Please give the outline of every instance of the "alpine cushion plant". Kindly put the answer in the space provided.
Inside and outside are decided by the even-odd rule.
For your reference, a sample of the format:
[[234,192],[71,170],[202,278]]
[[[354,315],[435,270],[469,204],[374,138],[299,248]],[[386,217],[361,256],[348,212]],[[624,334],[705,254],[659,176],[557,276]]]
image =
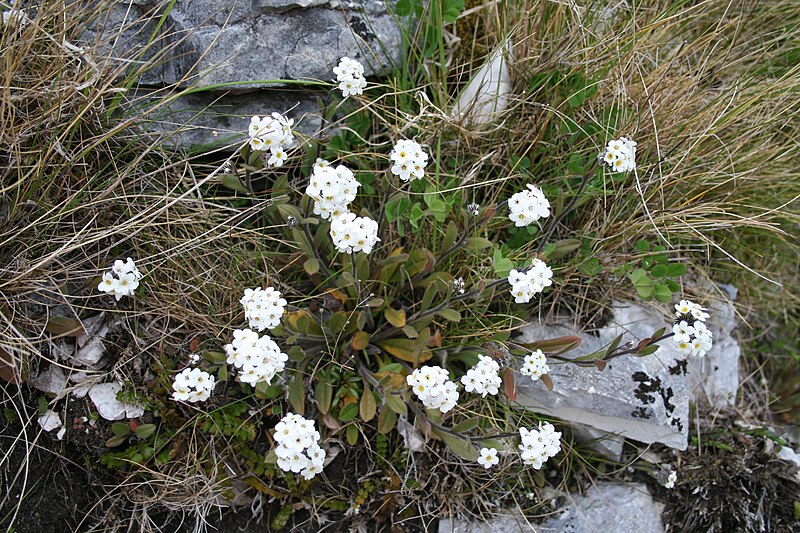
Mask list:
[[[520,462],[537,469],[559,453],[561,433],[548,421],[531,428],[513,427],[504,419],[483,418],[457,431],[470,406],[502,395],[514,401],[516,374],[543,381],[550,389],[548,359],[588,366],[628,354],[645,355],[656,350],[658,342],[674,335],[687,354],[701,355],[710,345],[702,308],[681,301],[673,334],[663,332],[632,348],[619,342],[604,352],[573,360],[562,355],[580,343],[571,337],[524,343],[510,339],[510,332],[525,323],[526,307],[559,280],[541,253],[527,252],[509,258],[486,237],[490,227],[500,235],[539,222],[539,251],[557,220],[550,219],[551,205],[542,189],[531,184],[498,206],[461,201],[446,192],[458,183],[437,182],[440,172],[425,173],[428,166],[439,167],[416,140],[384,141],[391,164],[387,169],[385,155],[361,151],[356,158],[319,144],[306,147],[303,162],[278,152],[294,141],[291,121],[276,113],[250,119],[250,142],[241,149],[243,172],[270,172],[271,180],[264,216],[283,233],[270,257],[283,292],[271,287],[245,288],[240,301],[245,325],[236,324],[220,357],[206,357],[208,370],[216,369],[220,380],[236,380],[259,400],[271,402],[271,414],[286,413],[273,428],[274,447],[267,459],[281,470],[312,479],[324,469],[327,441],[343,434],[348,443],[355,445],[369,423],[382,435],[394,430],[400,416],[410,419],[426,441],[441,440],[456,454],[488,469],[500,463],[497,447],[476,447],[473,442],[491,442],[494,435],[519,435]],[[194,402],[208,399],[215,382],[204,369],[184,369],[173,381],[174,399]],[[363,67],[345,57],[334,72],[345,97],[362,92]],[[624,138],[607,146],[617,170],[635,168],[635,143]],[[473,257],[487,250],[503,267],[483,265]],[[251,151],[269,152],[274,161],[258,168]],[[399,226],[413,220],[415,233],[400,233]]]

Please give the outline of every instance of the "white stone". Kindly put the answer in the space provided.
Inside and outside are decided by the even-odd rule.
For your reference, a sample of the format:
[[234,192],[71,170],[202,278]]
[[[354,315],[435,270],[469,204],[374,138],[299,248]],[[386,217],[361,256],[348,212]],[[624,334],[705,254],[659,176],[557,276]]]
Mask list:
[[636,483],[625,484],[617,483],[599,483],[588,491],[585,496],[575,495],[566,495],[567,503],[555,512],[552,517],[541,523],[532,523],[517,511],[507,510],[500,512],[490,520],[485,522],[472,522],[460,519],[442,518],[439,523],[439,533],[589,533],[664,533],[664,528],[661,518],[664,504],[654,502],[645,485]]
[[[683,450],[687,447],[689,397],[685,374],[686,366],[685,360],[668,340],[661,342],[659,351],[646,357],[624,356],[609,361],[604,370],[550,361],[551,375],[555,390],[550,393],[540,381],[534,383],[518,374],[518,403],[536,411],[627,438],[647,443],[659,442],[671,447]],[[613,308],[614,316],[610,324],[599,331],[597,336],[578,331],[565,320],[559,325],[533,325],[523,328],[519,341],[530,342],[568,335],[579,335],[584,341],[579,348],[568,353],[565,357],[578,357],[601,349],[623,332],[623,344],[629,340],[636,342],[651,335],[659,328],[671,326],[671,314],[655,313],[635,304],[614,303]]]
[[781,459],[791,462],[795,464],[797,469],[795,472],[796,479],[800,482],[800,455],[791,448],[784,446],[778,450],[777,456]]
[[38,423],[43,430],[48,432],[53,430],[62,426],[62,422],[60,418],[59,414],[52,410],[48,410],[38,419]]
[[67,379],[62,368],[52,363],[47,369],[31,380],[31,384],[38,390],[48,393],[59,395],[63,392],[67,384]]
[[560,533],[568,531],[572,533],[628,533],[632,532],[643,533],[663,533],[665,529],[661,517],[665,504],[655,502],[644,484],[634,483],[599,483],[587,491],[585,496],[569,495],[567,503],[559,515],[536,526],[536,531],[540,533]]
[[142,416],[144,412],[143,408],[118,401],[116,397],[118,392],[122,390],[122,383],[103,383],[92,386],[88,393],[98,412],[102,418],[111,421],[121,420],[124,418],[136,418]]

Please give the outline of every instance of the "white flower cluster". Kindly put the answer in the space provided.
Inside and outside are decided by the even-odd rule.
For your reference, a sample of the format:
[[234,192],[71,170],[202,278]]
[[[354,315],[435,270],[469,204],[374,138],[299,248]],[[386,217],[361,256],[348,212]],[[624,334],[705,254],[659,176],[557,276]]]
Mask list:
[[540,469],[545,462],[551,457],[555,456],[560,450],[560,443],[561,433],[556,431],[552,424],[546,422],[539,424],[538,430],[534,429],[520,428],[521,443],[519,446],[521,458],[524,464],[533,466],[536,469]]
[[333,72],[337,77],[337,81],[345,99],[351,95],[361,95],[366,87],[367,83],[364,77],[364,68],[361,63],[348,57],[342,57],[338,66],[333,68]]
[[275,112],[270,116],[261,117],[253,116],[249,128],[250,146],[253,150],[262,151],[269,151],[271,155],[267,162],[268,166],[280,167],[287,158],[286,150],[294,141],[291,128],[294,123],[293,119],[288,119],[279,113]]
[[124,296],[133,296],[135,291],[138,287],[142,275],[135,265],[133,260],[129,257],[124,263],[122,260],[116,260],[112,268],[111,272],[104,273],[98,288],[101,292],[112,292],[118,302]]
[[335,167],[323,160],[319,160],[315,163],[308,187],[307,186],[305,193],[315,201],[313,212],[324,219],[333,218],[347,212],[348,206],[355,198],[360,184],[349,169],[342,165]]
[[621,137],[620,139],[607,142],[606,150],[602,155],[603,161],[615,172],[624,172],[636,169],[635,157],[637,143],[625,137]]
[[474,392],[482,395],[483,398],[488,395],[497,395],[499,386],[503,383],[499,375],[500,367],[498,363],[493,359],[484,355],[479,355],[479,360],[477,364],[468,370],[466,374],[461,378],[461,382],[464,386],[466,392]]
[[537,381],[543,374],[548,374],[550,369],[547,364],[545,355],[542,350],[537,350],[526,356],[525,356],[523,365],[520,370],[523,375],[530,376],[533,381]]
[[277,464],[283,471],[299,473],[306,479],[311,479],[322,471],[327,452],[319,446],[320,433],[315,429],[315,424],[313,420],[309,420],[297,414],[289,413],[275,426],[274,438],[277,444],[275,451],[277,458]]
[[394,147],[389,156],[393,163],[390,171],[395,175],[399,176],[401,180],[406,181],[417,179],[422,179],[424,176],[424,169],[427,164],[428,156],[417,142],[410,140],[399,140]]
[[488,469],[498,464],[499,460],[498,454],[496,448],[482,448],[480,451],[480,455],[477,459],[478,463]]
[[250,327],[258,331],[262,331],[267,328],[272,329],[278,326],[284,313],[287,302],[284,298],[281,298],[281,293],[270,286],[266,290],[259,287],[254,289],[246,289],[243,296],[240,301],[245,310],[245,317],[249,322]]
[[198,368],[186,368],[176,375],[173,384],[173,390],[172,398],[177,401],[184,401],[195,402],[207,400],[215,386],[215,378],[208,373]]
[[551,285],[553,273],[551,269],[541,260],[534,258],[532,265],[527,271],[521,272],[515,269],[511,270],[509,274],[508,280],[512,287],[511,292],[515,299],[515,303],[528,303],[534,295],[542,292],[544,288]]
[[250,329],[238,330],[233,331],[233,342],[224,346],[228,364],[233,364],[240,372],[239,377],[242,382],[254,385],[260,382],[269,383],[276,374],[283,371],[288,357],[268,335],[260,336]]
[[676,311],[675,316],[676,320],[673,326],[673,341],[677,349],[684,355],[703,357],[712,348],[712,332],[708,330],[704,322],[709,316],[704,307],[687,300],[681,300],[675,307]]
[[380,239],[377,234],[379,227],[377,222],[367,217],[357,217],[353,212],[348,212],[337,217],[332,220],[330,228],[330,235],[334,244],[340,253],[349,253],[361,251],[368,254],[371,253],[372,249]]
[[449,375],[446,369],[436,366],[423,366],[414,370],[411,375],[407,376],[407,383],[411,386],[413,391],[426,407],[432,409],[438,409],[443,413],[450,411],[455,406],[459,396],[455,382],[449,381]]
[[518,227],[526,226],[542,218],[547,218],[550,214],[550,204],[541,189],[528,183],[527,190],[516,193],[508,200],[509,211],[509,219]]

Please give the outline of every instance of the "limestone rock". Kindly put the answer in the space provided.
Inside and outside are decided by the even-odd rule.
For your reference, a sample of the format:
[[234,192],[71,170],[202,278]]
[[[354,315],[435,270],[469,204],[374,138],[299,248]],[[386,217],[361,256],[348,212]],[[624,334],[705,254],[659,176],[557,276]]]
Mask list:
[[[522,376],[518,376],[518,402],[538,412],[646,443],[658,442],[682,450],[687,448],[689,401],[685,358],[672,348],[671,342],[665,340],[657,352],[646,357],[624,356],[611,360],[602,372],[593,367],[582,367],[572,364],[550,364],[550,375],[556,388],[550,393],[540,381],[534,382]],[[593,352],[612,342],[617,336],[624,333],[623,342],[640,340],[650,336],[658,328],[670,325],[670,316],[663,313],[654,313],[636,304],[615,303],[613,307],[614,317],[609,325],[601,329],[596,336],[577,331],[567,321],[554,325],[533,325],[523,328],[520,340],[528,342],[567,335],[579,335],[583,340],[581,347],[566,356],[575,357]]]
[[736,289],[730,286],[726,292],[732,299],[722,298],[709,304],[707,309],[710,315],[706,325],[713,333],[713,346],[704,358],[688,358],[688,377],[691,396],[694,401],[716,408],[723,408],[734,404],[739,384],[739,360],[741,352],[739,344],[732,335],[736,322],[735,310],[731,302],[736,293]]
[[119,0],[108,15],[94,24],[84,36],[85,41],[106,42],[105,51],[115,57],[127,57],[136,52],[143,52],[143,60],[166,52],[159,64],[140,77],[140,82],[147,85],[177,85],[181,87],[207,87],[230,83],[240,90],[275,85],[269,80],[332,80],[332,69],[343,55],[364,62],[366,75],[383,72],[387,66],[398,64],[401,48],[401,32],[396,19],[387,9],[388,3],[382,0],[360,0],[341,3],[318,0],[234,0],[227,2],[212,0],[177,0],[167,14],[154,43],[147,44],[164,12],[165,1]]
[[89,396],[97,409],[101,417],[110,421],[122,420],[124,418],[136,418],[142,416],[144,411],[141,407],[120,402],[116,397],[118,392],[122,389],[121,383],[103,383],[94,385],[89,391]]
[[588,491],[585,496],[575,495],[566,495],[567,503],[550,518],[539,524],[533,523],[516,511],[509,510],[502,512],[488,522],[470,522],[465,520],[444,518],[439,521],[439,533],[528,533],[534,531],[540,533],[631,533],[664,533],[664,528],[661,518],[664,504],[654,502],[645,485],[636,483],[599,483]]
[[569,496],[570,500],[557,517],[549,519],[535,528],[540,533],[559,533],[567,531],[574,533],[628,533],[634,531],[638,533],[664,533],[664,528],[661,518],[664,504],[655,502],[644,484],[634,483],[598,483],[595,487],[591,488],[585,496]]
[[294,131],[307,136],[317,136],[321,120],[320,109],[318,103],[319,94],[307,91],[290,91],[273,89],[237,94],[197,93],[158,103],[165,95],[158,91],[148,90],[137,90],[126,105],[131,110],[157,108],[157,112],[147,114],[146,133],[161,137],[167,145],[203,147],[221,146],[237,147],[248,139],[247,131],[252,115],[265,116],[277,111],[295,120]]

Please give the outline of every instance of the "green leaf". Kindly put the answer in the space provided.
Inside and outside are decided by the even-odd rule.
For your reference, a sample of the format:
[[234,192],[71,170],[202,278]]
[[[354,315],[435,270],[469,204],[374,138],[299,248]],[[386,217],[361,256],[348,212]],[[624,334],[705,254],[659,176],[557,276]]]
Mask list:
[[557,242],[546,252],[543,253],[543,257],[546,259],[554,260],[569,254],[581,248],[581,241],[577,239],[565,239]]
[[461,316],[459,312],[455,310],[448,308],[443,308],[445,309],[437,310],[435,314],[451,322],[458,322],[461,320]]
[[119,436],[126,436],[130,435],[130,425],[126,422],[119,422],[111,424],[111,430],[114,435]]
[[653,267],[650,273],[652,277],[663,277],[667,274],[668,270],[667,265],[663,264],[658,264]]
[[365,384],[363,393],[359,405],[359,414],[361,419],[366,422],[370,421],[376,415],[377,406],[374,394],[368,384]]
[[686,270],[686,265],[682,263],[671,263],[668,267],[667,274],[665,274],[669,277],[679,277],[685,274]]
[[293,378],[289,384],[288,391],[289,401],[293,408],[295,413],[302,415],[304,412],[304,384],[303,376],[298,372],[293,372]]
[[651,286],[636,286],[637,294],[644,300],[648,300],[652,298],[654,294],[654,288]]
[[458,229],[455,223],[451,220],[447,225],[445,232],[445,236],[442,242],[441,249],[442,251],[450,249],[454,244],[456,240],[457,236]]
[[464,8],[465,3],[464,0],[444,0],[443,11],[443,19],[445,23],[454,23]]
[[392,431],[396,423],[398,415],[393,411],[387,407],[381,408],[381,411],[378,420],[377,429],[380,434],[387,434]]
[[303,268],[309,275],[313,275],[319,272],[319,261],[315,258],[308,258],[303,264]]
[[637,285],[641,281],[646,280],[649,282],[646,271],[640,268],[633,271],[629,276],[634,285]]
[[642,239],[643,240],[638,240],[635,244],[635,249],[640,252],[645,252],[649,251],[650,247],[650,243],[646,240]]
[[251,193],[246,186],[235,176],[231,174],[221,174],[220,177],[220,181],[222,185],[237,192],[239,192],[248,195]]
[[450,433],[434,428],[431,431],[442,439],[450,450],[462,459],[473,462],[477,460],[478,453],[476,449],[468,439],[460,438],[455,436]]
[[657,345],[649,345],[651,346],[646,346],[641,349],[637,351],[636,355],[641,357],[649,355],[656,352],[659,348],[659,346]]
[[680,291],[680,285],[676,282],[674,280],[668,279],[666,280],[665,281],[665,285],[669,288],[671,292],[676,293]]
[[483,237],[471,237],[467,239],[465,246],[465,250],[471,253],[478,253],[482,251],[494,247],[493,243],[487,239]]
[[610,355],[615,349],[617,349],[621,342],[625,334],[621,334],[615,338],[609,346],[605,353],[606,356]]
[[347,441],[349,445],[353,446],[357,445],[359,434],[358,428],[356,424],[351,424],[346,427],[345,433]]
[[348,404],[342,408],[338,417],[338,420],[342,422],[346,422],[350,421],[354,419],[358,413],[359,409],[359,405],[354,402]]
[[452,431],[456,433],[462,433],[467,432],[473,429],[479,425],[480,419],[479,417],[474,417],[465,420],[453,427]]
[[657,300],[663,303],[670,303],[672,299],[672,293],[666,285],[660,284],[655,286],[654,291],[654,295]]
[[408,339],[417,339],[419,336],[419,332],[413,326],[409,325],[406,325],[401,329]]
[[153,424],[143,424],[139,425],[135,431],[135,433],[138,437],[142,439],[146,439],[155,433],[157,427]]
[[397,328],[403,328],[406,324],[406,315],[404,310],[396,310],[388,306],[384,311],[384,315],[387,321],[393,326]]
[[319,411],[324,414],[328,413],[330,408],[333,394],[333,386],[330,382],[327,374],[321,374],[317,383],[315,391],[315,399]]
[[351,342],[352,346],[355,350],[362,350],[366,348],[369,343],[371,337],[370,333],[363,331],[359,331],[354,334]]
[[398,414],[407,414],[407,406],[405,401],[399,395],[395,394],[386,395],[385,400],[386,406],[393,411]]

